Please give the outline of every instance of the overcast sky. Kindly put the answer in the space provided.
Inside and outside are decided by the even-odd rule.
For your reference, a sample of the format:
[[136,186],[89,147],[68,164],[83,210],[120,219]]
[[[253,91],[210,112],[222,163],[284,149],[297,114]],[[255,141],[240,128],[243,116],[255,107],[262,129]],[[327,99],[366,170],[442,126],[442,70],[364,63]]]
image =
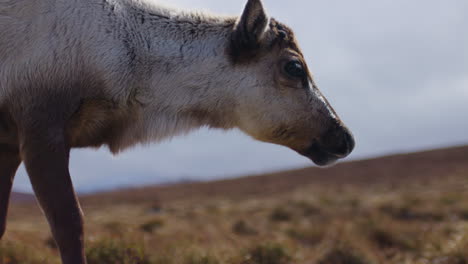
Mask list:
[[[349,159],[357,159],[386,154],[468,143],[468,1],[464,0],[305,0],[263,0],[270,15],[293,27],[317,83],[344,121],[356,135],[357,147]],[[71,170],[76,188],[82,192],[186,179],[211,179],[313,165],[307,159],[284,147],[256,142],[239,132],[208,131],[204,129],[185,137],[143,148],[137,148],[113,158],[106,150],[72,151]],[[246,0],[166,0],[162,2],[193,9],[202,9],[225,14],[240,14]],[[15,190],[31,191],[29,182],[22,168],[15,181]]]

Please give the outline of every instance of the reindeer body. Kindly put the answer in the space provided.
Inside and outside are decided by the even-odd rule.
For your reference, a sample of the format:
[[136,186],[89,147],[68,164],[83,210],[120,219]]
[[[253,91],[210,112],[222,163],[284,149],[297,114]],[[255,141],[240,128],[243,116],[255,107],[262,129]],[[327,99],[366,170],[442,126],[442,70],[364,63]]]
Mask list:
[[8,202],[14,175],[20,163],[24,162],[38,200],[48,219],[64,264],[85,264],[81,210],[75,195],[68,169],[70,149],[76,147],[97,147],[105,145],[114,153],[137,144],[160,140],[204,126],[224,129],[239,128],[256,139],[287,146],[323,165],[348,155],[354,147],[352,136],[314,84],[291,30],[282,24],[267,16],[260,0],[249,0],[245,10],[240,18],[212,16],[204,14],[188,13],[153,5],[137,0],[3,0],[0,4],[0,116],[0,237],[4,234]]
[[216,107],[227,107],[230,102],[224,101],[223,94],[210,89],[214,86],[225,87],[236,83],[227,84],[225,80],[213,78],[229,67],[229,61],[224,57],[229,31],[236,20],[214,18],[193,14],[179,14],[172,10],[140,5],[134,2],[116,2],[96,0],[66,1],[50,0],[46,1],[22,0],[0,8],[0,31],[5,32],[0,41],[0,77],[1,83],[0,106],[8,112],[17,113],[30,109],[42,97],[57,97],[66,102],[70,109],[66,114],[69,144],[74,147],[108,145],[112,152],[117,152],[136,143],[162,139],[204,125],[228,128],[232,127],[229,115]]

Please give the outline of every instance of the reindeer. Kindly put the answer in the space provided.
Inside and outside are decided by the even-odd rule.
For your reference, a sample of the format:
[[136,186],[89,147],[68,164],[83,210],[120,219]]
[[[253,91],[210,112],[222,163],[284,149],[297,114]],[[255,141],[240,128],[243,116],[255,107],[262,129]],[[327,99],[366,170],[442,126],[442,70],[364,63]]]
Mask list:
[[114,154],[137,144],[154,142],[204,126],[223,129],[238,128],[255,139],[289,147],[320,165],[327,165],[348,155],[354,148],[353,137],[315,85],[292,30],[285,25],[268,16],[260,0],[249,0],[241,16],[237,18],[183,12],[158,6],[138,0],[3,0],[0,4],[0,135],[0,237],[4,234],[9,197],[15,172],[22,161],[25,165],[38,201],[47,218],[64,264],[85,264],[82,213],[72,185],[68,168],[70,148],[107,146]]

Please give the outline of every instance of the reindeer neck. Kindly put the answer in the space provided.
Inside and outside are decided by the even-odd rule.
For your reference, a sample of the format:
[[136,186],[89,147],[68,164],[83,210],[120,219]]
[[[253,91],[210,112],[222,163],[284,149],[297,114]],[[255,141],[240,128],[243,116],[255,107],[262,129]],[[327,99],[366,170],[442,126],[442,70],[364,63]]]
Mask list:
[[127,21],[130,21],[126,35],[130,38],[133,43],[140,54],[146,56],[145,61],[149,63],[154,67],[160,66],[156,62],[164,60],[170,60],[170,62],[183,63],[178,67],[187,65],[208,59],[220,58],[225,56],[225,50],[231,34],[235,19],[207,15],[200,13],[193,13],[156,6],[145,5],[133,0],[128,8]]
[[[132,5],[129,9],[128,15],[131,22],[129,32],[133,48],[129,54],[134,62],[139,65],[137,78],[144,81],[138,84],[137,101],[143,105],[143,115],[137,133],[143,133],[143,141],[157,140],[189,131],[202,126],[207,126],[228,129],[233,127],[235,122],[232,116],[234,87],[228,87],[230,62],[226,54],[226,49],[229,42],[235,19],[212,17],[200,14],[186,13],[163,8]],[[236,86],[231,81],[231,86]]]

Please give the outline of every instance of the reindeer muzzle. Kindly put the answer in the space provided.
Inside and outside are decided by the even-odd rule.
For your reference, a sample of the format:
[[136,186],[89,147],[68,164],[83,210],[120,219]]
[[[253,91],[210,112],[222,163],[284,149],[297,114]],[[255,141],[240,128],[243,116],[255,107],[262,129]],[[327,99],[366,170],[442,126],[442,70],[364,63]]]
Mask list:
[[354,138],[349,129],[344,126],[340,124],[327,131],[322,137],[316,140],[305,150],[298,153],[305,156],[309,158],[316,164],[320,166],[324,166],[329,165],[335,162],[339,159],[347,157],[353,150],[355,146],[355,142]]

